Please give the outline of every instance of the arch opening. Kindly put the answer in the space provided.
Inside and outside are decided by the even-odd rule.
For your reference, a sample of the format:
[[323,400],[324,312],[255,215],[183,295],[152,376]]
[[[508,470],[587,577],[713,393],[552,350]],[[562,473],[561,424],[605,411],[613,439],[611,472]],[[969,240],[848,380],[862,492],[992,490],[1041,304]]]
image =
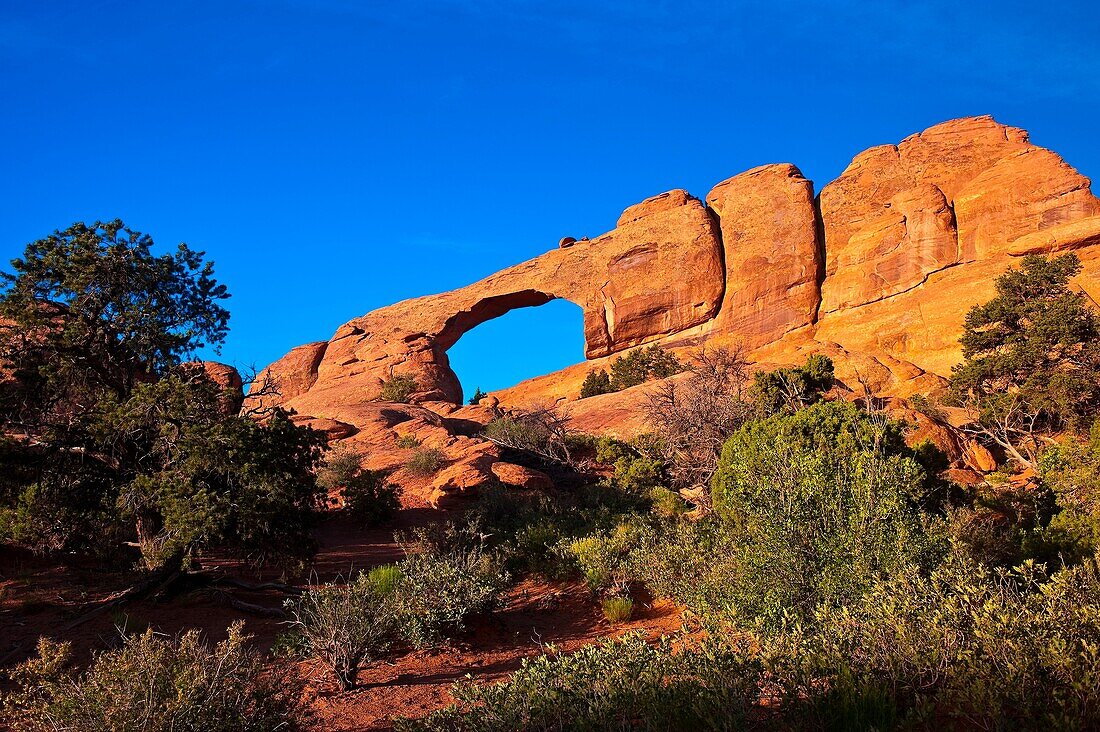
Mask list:
[[479,387],[486,394],[510,387],[527,379],[553,372],[585,360],[584,316],[582,308],[572,302],[537,293],[529,302],[517,305],[513,299],[510,307],[493,307],[494,314],[476,319],[475,324],[457,334],[445,353],[451,370],[457,377],[465,400],[470,398]]

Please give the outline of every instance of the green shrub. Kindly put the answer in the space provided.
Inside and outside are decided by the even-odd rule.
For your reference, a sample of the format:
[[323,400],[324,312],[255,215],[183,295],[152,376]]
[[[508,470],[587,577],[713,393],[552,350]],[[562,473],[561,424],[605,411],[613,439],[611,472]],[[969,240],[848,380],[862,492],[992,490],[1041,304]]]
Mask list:
[[609,532],[601,531],[573,540],[563,549],[572,557],[589,587],[594,592],[610,589],[623,594],[633,577],[630,561],[632,554],[640,545],[647,531],[646,525],[636,520],[626,520]]
[[[612,529],[624,516],[644,508],[643,498],[627,495],[613,486],[585,486],[551,495],[543,494],[526,495],[503,489],[489,488],[481,491],[461,531],[451,532],[452,539],[443,538],[435,543],[447,544],[447,552],[459,546],[488,548],[501,555],[512,572],[535,572],[558,579],[567,576],[576,570],[575,563],[559,549],[574,538],[587,535],[600,529]],[[454,533],[460,533],[465,537],[464,544],[455,543]]]
[[400,587],[404,574],[400,565],[396,564],[386,564],[371,569],[367,574],[367,582],[374,593],[382,597],[392,597],[396,596]]
[[793,411],[817,402],[834,384],[834,367],[831,359],[823,355],[815,354],[808,357],[806,363],[802,367],[783,368],[768,372],[756,372],[751,390],[751,397],[761,415],[769,415],[784,411]]
[[670,599],[699,617],[720,620],[735,615],[742,586],[744,551],[734,527],[712,515],[697,521],[665,521],[642,533],[636,547],[631,551],[626,571],[633,580],[643,583],[654,595]]
[[609,374],[603,369],[595,369],[589,371],[585,379],[582,384],[580,395],[582,399],[603,394],[610,393],[613,391]]
[[19,689],[5,699],[5,711],[17,729],[37,732],[60,730],[169,732],[176,730],[242,731],[305,730],[308,720],[295,686],[264,669],[261,659],[245,646],[249,638],[241,633],[242,622],[230,626],[227,640],[212,646],[200,640],[199,630],[191,630],[173,640],[155,635],[151,631],[127,637],[120,648],[97,654],[86,671],[78,675],[69,671],[70,644],[40,639],[37,657],[17,667],[9,674]]
[[652,509],[655,514],[663,518],[676,518],[687,512],[688,508],[686,501],[676,492],[660,486],[656,486],[649,490],[649,498],[652,504]]
[[916,503],[926,492],[927,477],[902,438],[901,428],[847,402],[822,402],[792,414],[782,414],[744,426],[726,442],[712,485],[712,498],[716,511],[730,524],[739,557],[738,602],[744,614],[774,617],[790,607],[806,617],[819,602],[838,604],[857,599],[870,583],[913,562],[926,567],[936,560],[939,549],[929,535]]
[[327,584],[308,590],[301,598],[288,600],[287,607],[293,629],[302,639],[301,645],[330,669],[342,691],[355,687],[360,665],[365,661],[376,658],[391,644],[398,629],[394,597],[386,591],[392,589],[375,574],[360,573],[347,584]]
[[406,469],[414,475],[423,476],[435,475],[447,461],[446,455],[440,450],[436,448],[417,448],[406,463]]
[[596,456],[597,462],[614,465],[614,482],[617,488],[629,494],[646,495],[649,491],[663,482],[664,476],[664,462],[651,456],[655,451],[648,449],[652,445],[643,441],[644,452],[631,445],[609,437],[602,437],[597,444]]
[[383,381],[377,400],[388,402],[408,403],[411,396],[421,389],[414,377],[407,375],[396,375]]
[[446,635],[461,631],[467,618],[471,615],[495,609],[499,603],[501,593],[507,585],[509,577],[498,561],[482,551],[474,550],[439,556],[421,554],[412,555],[400,564],[402,576],[394,600],[400,631],[404,639],[419,648],[435,645]]
[[627,457],[635,454],[628,444],[620,440],[607,436],[599,437],[596,447],[596,460],[601,463],[610,465],[614,465],[620,458]]
[[400,507],[397,487],[387,481],[387,474],[383,471],[373,471],[363,469],[345,485],[343,491],[344,507],[348,514],[363,526],[376,526],[392,518]]
[[971,729],[1093,729],[1100,721],[1100,577],[1094,560],[1048,577],[1027,564],[1016,573],[994,572],[954,559],[927,575],[913,567],[877,584],[862,598],[844,607],[821,606],[812,632],[792,625],[776,636],[766,636],[762,651],[775,667],[773,675],[786,688],[785,705],[790,712],[811,715],[798,721],[798,728],[820,726],[820,709],[797,701],[817,697],[823,688],[888,691],[894,709],[900,711],[908,722]]
[[421,441],[414,435],[408,434],[399,436],[396,441],[396,446],[401,449],[414,449],[422,445]]
[[361,467],[363,455],[355,449],[342,445],[330,451],[318,473],[318,482],[328,493],[341,493],[345,511],[364,526],[375,526],[391,518],[400,506],[397,495],[397,488],[388,482],[386,473],[382,471],[372,471]]
[[1078,561],[1094,554],[1100,547],[1100,419],[1092,427],[1087,442],[1072,436],[1066,436],[1055,446],[1044,454],[1040,464],[1044,483],[1051,487],[1056,503],[1056,512],[1045,531],[1045,539],[1068,561]]
[[488,396],[488,394],[484,392],[478,386],[474,393],[468,401],[468,405],[476,405],[484,398]]
[[604,599],[601,603],[601,608],[606,619],[613,624],[623,623],[629,621],[633,613],[634,602],[631,598],[623,596],[614,596]]
[[458,682],[451,692],[457,703],[422,720],[397,720],[397,729],[429,731],[458,730],[497,732],[552,730],[743,730],[758,696],[761,667],[740,648],[712,639],[673,652],[673,640],[665,636],[651,646],[641,633],[634,633],[584,646],[572,654],[559,654],[552,649],[550,654],[524,660],[522,667],[506,681],[486,686],[473,681]]

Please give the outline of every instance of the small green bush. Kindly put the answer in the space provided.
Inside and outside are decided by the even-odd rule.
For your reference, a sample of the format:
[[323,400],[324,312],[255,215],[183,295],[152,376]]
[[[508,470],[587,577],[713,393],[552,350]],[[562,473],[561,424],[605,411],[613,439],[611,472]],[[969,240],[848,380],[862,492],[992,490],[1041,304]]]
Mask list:
[[626,520],[608,532],[600,531],[574,540],[565,547],[565,551],[572,557],[592,592],[598,592],[610,589],[623,594],[633,577],[630,562],[632,555],[640,545],[647,531],[645,525],[636,520]]
[[374,568],[367,573],[367,582],[374,593],[382,597],[396,597],[404,575],[401,565],[395,564],[386,564]]
[[383,471],[362,470],[343,487],[344,506],[347,513],[363,526],[377,526],[392,518],[400,507],[397,487],[387,481],[387,474]]
[[606,619],[613,624],[623,623],[629,621],[632,616],[634,604],[631,598],[623,596],[615,596],[604,599],[601,603],[601,608]]
[[585,379],[582,384],[580,395],[582,399],[603,394],[610,393],[613,391],[609,374],[603,369],[595,369],[589,371]]
[[286,601],[293,630],[303,639],[301,645],[328,667],[342,691],[355,688],[360,664],[378,656],[392,643],[398,627],[394,600],[386,586],[370,574],[360,573],[347,584],[333,583],[310,589],[300,598]]
[[159,637],[151,631],[127,637],[120,648],[97,654],[86,671],[78,675],[69,671],[70,644],[40,639],[37,657],[18,666],[9,675],[19,689],[4,700],[4,713],[17,729],[33,732],[63,730],[169,732],[177,730],[207,730],[213,732],[299,730],[307,728],[308,718],[295,685],[265,670],[261,658],[246,647],[249,637],[241,633],[242,622],[230,626],[227,640],[212,646],[202,641],[198,630],[189,631],[174,639]]
[[400,435],[396,440],[396,446],[401,449],[414,449],[421,446],[421,441],[412,434]]
[[412,555],[399,565],[402,576],[393,600],[401,633],[404,639],[419,648],[436,645],[445,635],[461,631],[465,621],[469,616],[496,608],[509,578],[499,561],[482,551],[474,550],[439,556],[421,554]]
[[396,487],[389,483],[385,472],[369,470],[361,467],[363,455],[355,449],[342,445],[330,451],[318,472],[317,481],[328,493],[339,493],[342,497],[344,510],[364,526],[375,526],[391,518],[400,507]]
[[652,510],[658,516],[664,518],[676,518],[687,512],[688,508],[686,501],[677,493],[665,487],[655,486],[649,492],[649,497],[652,504]]
[[415,475],[422,476],[435,475],[447,461],[445,454],[441,450],[434,448],[417,448],[406,463],[406,469]]
[[749,657],[742,648],[714,639],[673,652],[673,638],[663,637],[651,646],[641,633],[630,633],[618,638],[587,645],[572,654],[558,654],[552,647],[550,654],[525,660],[521,668],[506,681],[490,685],[469,681],[458,682],[451,691],[457,703],[422,720],[396,720],[396,728],[405,732],[457,730],[488,732],[583,730],[743,730],[755,705],[761,680],[759,663]]
[[414,377],[406,375],[397,375],[383,381],[378,398],[380,401],[401,403],[408,403],[410,396],[421,389]]

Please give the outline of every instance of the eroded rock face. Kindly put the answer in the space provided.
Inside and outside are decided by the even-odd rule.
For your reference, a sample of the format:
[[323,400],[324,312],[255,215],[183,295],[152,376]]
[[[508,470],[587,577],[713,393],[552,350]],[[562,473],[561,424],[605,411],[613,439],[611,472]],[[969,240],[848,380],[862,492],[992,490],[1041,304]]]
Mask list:
[[813,185],[793,164],[764,165],[717,184],[702,202],[678,188],[625,209],[614,230],[592,240],[567,238],[544,254],[457,291],[400,302],[348,322],[327,342],[298,347],[267,370],[284,388],[277,402],[310,418],[335,420],[360,430],[351,440],[378,442],[371,434],[393,431],[374,402],[383,380],[399,374],[413,375],[429,409],[400,405],[403,427],[443,447],[452,461],[428,488],[437,504],[465,494],[482,479],[491,480],[500,456],[471,435],[468,419],[445,419],[462,393],[445,353],[470,328],[515,308],[541,305],[555,298],[566,298],[583,308],[587,362],[494,394],[489,416],[516,405],[564,403],[586,427],[623,436],[643,429],[640,413],[648,386],[576,402],[586,370],[607,364],[614,353],[655,341],[687,358],[699,348],[740,345],[760,368],[798,363],[813,352],[830,355],[843,382],[899,398],[940,388],[960,356],[957,342],[967,308],[992,296],[994,278],[1024,254],[1077,250],[1085,268],[1076,283],[1095,299],[1100,297],[1100,202],[1091,194],[1088,181],[1053,152],[1029,144],[1027,133],[981,116],[942,123],[893,145],[877,146],[857,155],[838,179],[825,186],[815,200]]
[[814,322],[818,309],[820,280],[823,272],[822,249],[812,183],[792,164],[779,164],[759,167],[719,183],[707,194],[706,201],[719,219],[725,255],[726,289],[722,306],[712,325],[712,329],[738,333],[744,345],[751,347],[773,341],[788,331]]
[[516,308],[541,305],[560,297],[583,307],[586,351],[590,357],[613,353],[708,321],[720,306],[724,285],[722,254],[715,224],[699,200],[674,191],[659,203],[631,213],[628,221],[605,235],[551,251],[454,292],[403,301],[348,322],[326,343],[299,347],[267,369],[281,385],[284,403],[306,392],[327,392],[333,401],[373,400],[385,379],[404,374],[416,378],[420,391],[433,399],[462,400],[461,388],[448,363],[446,352],[467,330]]

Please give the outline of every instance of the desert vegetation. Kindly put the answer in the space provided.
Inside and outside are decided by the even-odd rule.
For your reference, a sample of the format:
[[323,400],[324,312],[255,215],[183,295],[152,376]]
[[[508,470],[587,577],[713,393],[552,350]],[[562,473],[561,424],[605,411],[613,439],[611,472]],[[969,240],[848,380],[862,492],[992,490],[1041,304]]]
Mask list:
[[[350,692],[379,663],[457,646],[534,588],[574,588],[608,637],[570,650],[545,645],[499,680],[459,679],[450,691],[453,702],[412,718],[390,709],[394,725],[404,730],[739,729],[1090,729],[1100,725],[1100,436],[1096,313],[1069,283],[1080,264],[1070,255],[1028,258],[996,280],[996,297],[969,312],[962,341],[964,357],[946,389],[909,400],[908,408],[989,450],[1000,466],[982,483],[954,483],[945,454],[867,392],[848,390],[825,355],[773,371],[753,371],[740,350],[705,350],[685,364],[655,346],[630,353],[590,380],[621,389],[658,378],[643,407],[651,431],[628,440],[577,433],[557,407],[494,411],[476,433],[516,464],[554,474],[553,492],[484,485],[464,509],[403,529],[393,540],[403,555],[334,576],[265,584],[283,593],[272,657],[262,655],[235,623],[220,644],[198,634],[123,633],[116,645],[75,666],[69,645],[43,638],[32,658],[10,668],[5,713],[22,729],[305,729],[316,723],[302,698],[307,682]],[[64,231],[29,247],[0,299],[4,355],[17,377],[4,390],[3,539],[44,553],[82,550],[96,557],[125,557],[163,585],[166,570],[187,572],[219,551],[259,568],[307,561],[317,546],[313,529],[320,512],[337,513],[359,531],[378,530],[402,511],[389,473],[365,469],[366,454],[346,444],[333,449],[281,410],[226,409],[227,391],[184,360],[201,343],[225,336],[224,290],[194,251],[154,258],[146,238],[115,223]],[[431,481],[452,458],[441,449],[390,434],[407,473]],[[658,601],[676,608],[680,631],[646,635],[643,614]],[[389,382],[385,401],[403,401],[415,384]],[[150,321],[142,299],[174,292]]]
[[618,391],[641,384],[651,379],[664,379],[679,372],[684,368],[675,356],[655,343],[649,347],[636,349],[623,356],[616,357],[610,364],[610,371],[602,369],[594,369],[588,373],[582,385],[580,397],[584,398]]

